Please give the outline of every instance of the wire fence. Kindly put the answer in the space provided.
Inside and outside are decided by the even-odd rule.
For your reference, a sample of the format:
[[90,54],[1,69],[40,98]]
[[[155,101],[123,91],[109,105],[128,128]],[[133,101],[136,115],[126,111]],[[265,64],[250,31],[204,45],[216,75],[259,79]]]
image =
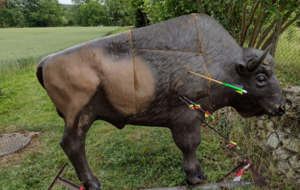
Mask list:
[[294,27],[290,27],[283,33],[281,35],[278,42],[276,51],[275,56],[275,66],[276,70],[280,72],[288,75],[288,80],[295,84],[300,85],[300,28]]

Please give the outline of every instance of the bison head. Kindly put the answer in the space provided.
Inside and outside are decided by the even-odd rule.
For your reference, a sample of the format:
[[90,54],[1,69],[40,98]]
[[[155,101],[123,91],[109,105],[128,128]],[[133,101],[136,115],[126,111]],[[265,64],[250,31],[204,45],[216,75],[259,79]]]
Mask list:
[[[208,83],[209,104],[213,111],[217,110],[225,106],[233,106],[243,117],[257,116],[265,114],[275,116],[279,116],[285,113],[285,109],[280,87],[277,77],[275,76],[274,65],[274,60],[271,55],[267,55],[270,47],[263,51],[253,48],[242,48],[222,26],[214,19],[206,15],[198,14],[194,15],[199,34],[201,49],[204,57],[203,60],[205,67],[199,68],[198,72],[220,81],[232,84],[241,85],[249,93],[241,95],[232,91],[226,87],[221,88],[218,84],[212,83]],[[201,86],[205,86],[205,82],[198,85]],[[193,68],[196,72],[198,70]],[[203,72],[204,69],[207,73]]]
[[234,104],[236,109],[242,116],[246,117],[255,116],[259,116],[265,114],[272,116],[282,116],[285,112],[285,107],[281,93],[279,82],[275,75],[274,66],[274,60],[272,56],[267,54],[271,46],[270,46],[264,51],[252,48],[243,48],[243,60],[237,63],[236,69],[240,76],[240,80],[243,80],[244,88],[249,92],[243,96],[239,96],[239,104]]

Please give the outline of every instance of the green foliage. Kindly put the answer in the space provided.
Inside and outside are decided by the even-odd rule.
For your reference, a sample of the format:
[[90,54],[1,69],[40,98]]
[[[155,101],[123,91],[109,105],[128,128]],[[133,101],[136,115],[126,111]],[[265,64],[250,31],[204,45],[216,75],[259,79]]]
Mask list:
[[133,25],[133,10],[129,0],[105,0],[105,4],[107,7],[107,14],[109,21],[109,25],[113,26],[129,26]]
[[100,25],[117,26],[128,26],[133,25],[134,21],[134,10],[131,5],[129,0],[99,0],[71,0],[76,5],[72,7],[72,14],[69,14],[68,19],[72,18],[76,23],[78,25],[97,25],[102,24]]
[[80,6],[82,5],[73,5],[71,9],[70,18],[71,20],[72,18],[75,22],[77,26],[78,25],[81,26],[82,24],[82,18],[80,12]]
[[96,0],[92,0],[88,3],[80,6],[82,21],[83,21],[83,25],[88,26],[106,25],[108,22],[108,20],[106,14],[106,7],[102,5],[97,1]]
[[289,1],[281,0],[268,1],[260,0],[247,0],[245,1],[235,0],[164,0],[144,0],[144,5],[139,6],[144,9],[151,24],[156,23],[190,13],[196,13],[198,12],[208,14],[217,20],[237,41],[241,46],[261,48],[263,49],[270,44],[273,43],[273,39],[276,34],[274,30],[278,21],[283,21],[280,23],[281,27],[281,33],[300,17],[300,4],[298,0],[287,0]]
[[25,25],[25,21],[24,10],[22,6],[23,1],[21,0],[9,0],[5,3],[7,4],[1,9],[0,10],[0,22],[3,28],[4,27],[13,27],[11,26],[18,27],[24,27]]
[[144,2],[143,0],[131,0],[131,4],[133,8],[134,12],[134,20],[135,18],[134,25],[136,27],[140,27],[147,26],[149,23],[149,19],[147,18],[147,14],[145,12],[143,8]]
[[148,15],[151,25],[152,24],[166,20],[180,16],[186,14],[192,13],[199,12],[199,11],[196,4],[194,0],[166,0],[162,1],[158,0],[144,0],[145,3],[143,7],[145,11]]
[[61,6],[58,2],[58,0],[42,0],[39,2],[39,6],[38,11],[34,12],[30,12],[30,17],[34,22],[36,24],[31,26],[49,26],[47,27],[56,26],[61,26],[63,25],[63,21],[62,17],[63,11]]
[[27,26],[31,27],[44,26],[63,26],[63,21],[62,17],[63,11],[61,6],[58,2],[58,0],[39,0],[41,1],[35,0],[8,0],[6,4],[0,11],[0,22],[2,27],[23,27]]
[[[74,12],[74,7],[76,7],[76,5],[66,5],[62,4],[63,13],[63,17],[65,21],[65,26],[75,26],[77,25],[75,13],[77,12],[75,10]],[[80,9],[79,10],[80,12]]]

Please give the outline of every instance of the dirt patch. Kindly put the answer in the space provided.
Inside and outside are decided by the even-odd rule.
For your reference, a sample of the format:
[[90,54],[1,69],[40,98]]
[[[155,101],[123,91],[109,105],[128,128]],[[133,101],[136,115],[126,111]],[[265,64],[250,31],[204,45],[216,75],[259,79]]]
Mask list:
[[28,145],[21,149],[13,153],[1,156],[0,157],[0,165],[4,167],[2,168],[7,168],[13,166],[11,165],[16,165],[22,162],[25,157],[38,150],[39,141],[39,137],[40,137],[42,133],[38,132],[22,131],[16,131],[19,133],[25,134],[29,134],[31,138],[31,142]]

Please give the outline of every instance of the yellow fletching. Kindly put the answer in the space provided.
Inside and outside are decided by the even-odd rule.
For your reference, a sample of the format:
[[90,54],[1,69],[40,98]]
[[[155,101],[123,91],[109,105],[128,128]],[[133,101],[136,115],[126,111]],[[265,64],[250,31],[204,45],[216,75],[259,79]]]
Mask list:
[[206,113],[205,116],[205,117],[209,117]]
[[232,141],[229,141],[234,145],[238,144]]
[[237,93],[243,94],[242,91],[240,91],[236,90]]

